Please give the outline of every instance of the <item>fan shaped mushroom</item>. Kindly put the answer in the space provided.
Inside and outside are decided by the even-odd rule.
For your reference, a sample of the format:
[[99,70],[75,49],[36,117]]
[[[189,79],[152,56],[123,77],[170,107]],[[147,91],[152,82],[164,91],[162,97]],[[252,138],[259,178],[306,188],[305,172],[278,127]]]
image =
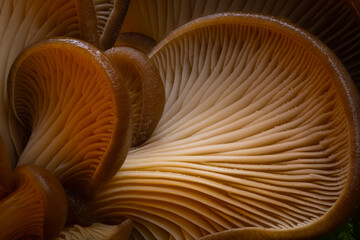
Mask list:
[[131,233],[132,227],[132,222],[129,220],[124,220],[121,224],[117,225],[104,225],[106,224],[95,223],[90,226],[85,228],[78,225],[73,226],[65,228],[59,235],[55,240],[84,240],[82,239],[91,240],[96,240],[100,239],[105,240],[125,240],[129,239]]
[[0,126],[0,134],[6,144],[13,167],[16,165],[16,159],[18,154],[22,151],[24,143],[20,141],[24,139],[17,130],[11,115],[9,114],[7,92],[7,77],[9,73],[11,65],[19,53],[25,48],[43,39],[55,36],[62,36],[79,37],[80,33],[79,20],[83,19],[79,14],[80,11],[79,6],[80,0],[34,0],[30,1],[24,0],[0,0],[0,7],[0,78],[0,120],[2,124]]
[[323,234],[339,224],[349,215],[359,199],[359,138],[359,95],[349,75],[337,57],[322,43],[306,32],[285,21],[269,16],[233,13],[208,16],[194,21],[178,29],[161,41],[149,55],[158,68],[164,85],[166,102],[163,115],[151,138],[140,148],[132,149],[119,172],[99,189],[93,200],[94,218],[103,222],[116,223],[118,218],[125,217],[134,221],[134,239],[239,239],[305,239]]
[[67,201],[64,189],[55,177],[43,168],[31,165],[17,167],[14,172],[14,176],[16,188],[14,192],[11,193],[4,198],[0,200],[0,220],[1,224],[0,239],[23,239],[27,238],[46,239],[53,239],[60,231],[64,226],[67,214]]
[[45,168],[51,172],[67,187],[78,190],[88,195],[101,183],[112,176],[120,167],[126,156],[131,140],[129,96],[125,84],[122,80],[118,71],[101,51],[86,42],[68,38],[60,38],[47,40],[31,46],[18,57],[11,69],[8,87],[11,106],[16,117],[23,127],[24,131],[30,132],[26,146],[20,156],[17,164],[21,165],[31,163]]
[[203,0],[186,0],[174,1],[164,0],[150,1],[132,0],[120,31],[123,33],[128,32],[137,32],[159,41],[176,28],[186,23],[199,17],[215,13],[234,11],[260,13],[287,18],[295,24],[306,29],[315,35],[327,44],[339,57],[346,67],[360,91],[360,23],[359,5],[358,1],[350,0],[320,0],[315,2],[311,0],[297,0],[293,1],[281,0],[215,0],[211,1]]
[[163,111],[164,105],[164,91],[161,79],[154,63],[142,52],[133,48],[127,47],[116,47],[108,50],[105,53],[118,68],[126,83],[129,92],[132,112],[132,146],[138,146],[145,142],[150,137],[159,121]]

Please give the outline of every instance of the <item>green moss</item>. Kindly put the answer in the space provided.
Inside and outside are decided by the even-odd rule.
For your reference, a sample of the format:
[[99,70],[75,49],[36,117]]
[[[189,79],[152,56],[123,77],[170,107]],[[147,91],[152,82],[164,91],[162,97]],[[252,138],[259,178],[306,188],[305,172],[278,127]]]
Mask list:
[[332,232],[328,234],[317,239],[318,240],[360,240],[360,210],[359,208],[349,220]]

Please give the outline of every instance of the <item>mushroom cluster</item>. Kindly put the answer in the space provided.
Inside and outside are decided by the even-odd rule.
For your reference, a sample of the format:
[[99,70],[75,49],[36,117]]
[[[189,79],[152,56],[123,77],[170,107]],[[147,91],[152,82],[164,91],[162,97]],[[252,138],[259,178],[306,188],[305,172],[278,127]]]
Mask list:
[[0,239],[105,239],[162,239],[166,240],[209,239],[312,239],[324,235],[344,222],[360,204],[360,60],[360,2],[356,0],[296,0],[292,1],[278,0],[156,0],[150,1],[130,0],[0,0]]

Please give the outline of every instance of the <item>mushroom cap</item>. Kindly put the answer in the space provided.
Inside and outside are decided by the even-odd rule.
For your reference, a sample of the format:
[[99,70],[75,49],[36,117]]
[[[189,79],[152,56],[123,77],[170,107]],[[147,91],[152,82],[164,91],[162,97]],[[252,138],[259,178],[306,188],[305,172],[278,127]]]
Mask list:
[[132,229],[132,220],[124,220],[121,224],[117,225],[107,225],[99,223],[95,223],[88,227],[82,227],[78,225],[75,225],[71,227],[66,227],[59,235],[55,240],[84,240],[82,239],[91,240],[96,240],[100,239],[105,240],[128,240]]
[[55,36],[62,36],[79,37],[79,20],[77,4],[80,0],[34,0],[30,1],[26,0],[1,0],[0,3],[0,63],[0,123],[0,134],[6,145],[13,168],[15,167],[18,155],[22,150],[23,143],[21,141],[23,136],[17,131],[18,127],[8,110],[7,84],[7,79],[12,63],[20,52],[27,47],[43,39]]
[[132,112],[132,146],[139,146],[149,139],[159,121],[163,111],[165,98],[163,85],[156,67],[152,61],[141,51],[130,47],[116,47],[108,50],[105,53],[118,68],[124,79],[129,92]]
[[211,14],[225,12],[233,12],[258,13],[287,18],[296,25],[307,30],[323,41],[337,54],[348,70],[359,91],[360,91],[360,26],[359,1],[355,0],[319,0],[315,2],[311,0],[295,0],[291,1],[281,0],[214,0],[210,1],[204,0],[184,0],[174,1],[164,0],[148,1],[134,0],[130,2],[129,8],[121,29],[121,33],[130,32],[137,32],[159,41],[176,28],[194,19]]
[[18,163],[20,165],[31,163],[44,167],[54,174],[67,187],[76,189],[88,195],[100,184],[111,177],[120,167],[126,156],[131,140],[129,96],[125,84],[122,80],[118,71],[101,51],[86,42],[68,38],[58,38],[44,41],[30,47],[18,57],[11,70],[8,87],[10,102],[14,114],[25,130],[30,133],[26,146],[20,156]]
[[206,239],[305,239],[321,235],[336,227],[350,215],[359,200],[359,167],[360,136],[359,95],[349,75],[340,61],[326,46],[311,35],[288,22],[272,17],[253,14],[230,13],[213,15],[193,21],[176,30],[158,44],[149,55],[158,68],[164,85],[166,102],[163,115],[151,138],[140,148],[132,149],[119,172],[98,191],[93,200],[94,219],[116,224],[116,218],[122,216],[134,221],[134,237],[150,239],[197,239],[202,237]]
[[120,33],[117,38],[115,44],[114,42],[114,47],[118,47],[125,46],[135,48],[141,51],[146,54],[148,54],[156,44],[156,41],[149,37],[140,33],[132,32],[128,32],[126,33]]
[[1,213],[0,217],[2,230],[0,233],[0,239],[19,239],[29,237],[36,237],[40,239],[53,239],[60,231],[64,226],[67,214],[67,200],[65,192],[62,186],[54,176],[44,169],[33,165],[18,166],[14,171],[14,177],[16,185],[16,189],[3,199],[0,200],[0,207]]

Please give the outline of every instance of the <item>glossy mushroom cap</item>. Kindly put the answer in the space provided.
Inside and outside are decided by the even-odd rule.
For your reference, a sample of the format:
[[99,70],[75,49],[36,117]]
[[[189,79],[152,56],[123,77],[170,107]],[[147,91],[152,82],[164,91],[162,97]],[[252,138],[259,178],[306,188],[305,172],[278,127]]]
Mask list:
[[93,201],[94,218],[113,223],[121,216],[134,220],[134,239],[200,239],[307,239],[323,234],[338,225],[349,216],[359,200],[358,182],[359,178],[360,135],[359,94],[344,67],[334,54],[323,44],[306,32],[285,21],[262,15],[229,13],[214,15],[196,20],[176,30],[156,46],[149,56],[158,68],[164,85],[166,102],[163,115],[156,130],[144,146],[130,151],[126,160],[119,172],[99,190]]
[[18,57],[11,70],[9,86],[10,103],[18,121],[22,124],[24,130],[30,133],[26,146],[19,159],[18,165],[33,163],[47,169],[51,172],[67,187],[78,190],[88,195],[104,181],[110,178],[120,167],[126,156],[131,139],[129,96],[125,84],[122,80],[118,71],[101,51],[86,42],[65,38],[48,40],[32,46]]
[[0,219],[1,224],[0,239],[23,239],[27,238],[46,239],[53,239],[60,231],[64,227],[67,214],[67,200],[65,192],[61,185],[55,177],[43,168],[31,165],[17,167],[14,172],[16,186],[16,190],[3,199],[0,199]]
[[165,98],[163,85],[159,74],[157,68],[151,60],[142,52],[133,48],[127,47],[117,47],[107,50],[105,53],[118,68],[124,79],[129,92],[132,112],[132,145],[133,147],[141,145],[148,139],[149,139],[159,121],[163,111]]

